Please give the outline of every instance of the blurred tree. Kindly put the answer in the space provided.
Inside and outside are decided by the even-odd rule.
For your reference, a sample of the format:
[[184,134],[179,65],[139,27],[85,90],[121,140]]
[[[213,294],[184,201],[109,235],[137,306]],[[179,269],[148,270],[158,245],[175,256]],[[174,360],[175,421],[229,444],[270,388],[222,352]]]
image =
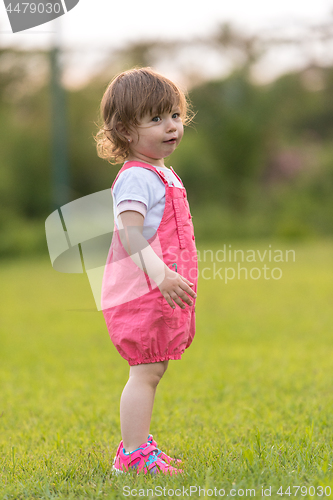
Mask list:
[[[323,232],[331,230],[333,163],[332,135],[333,131],[333,69],[314,62],[303,70],[287,74],[266,85],[256,85],[251,78],[253,67],[260,59],[270,43],[291,44],[293,40],[255,37],[240,34],[226,24],[207,39],[197,38],[190,43],[150,41],[128,46],[109,57],[107,68],[80,89],[67,90],[69,121],[71,181],[70,200],[110,187],[118,169],[97,157],[93,135],[98,131],[99,104],[108,81],[118,72],[134,65],[150,65],[157,68],[166,64],[187,83],[196,114],[193,125],[187,128],[181,147],[168,159],[180,174],[188,188],[190,201],[195,203],[198,213],[204,214],[206,208],[214,205],[229,223],[225,225],[226,234],[232,234],[236,219],[239,226],[238,235],[272,234],[276,232],[281,235],[296,234],[299,226]],[[0,226],[9,228],[14,220],[22,220],[24,225],[33,219],[42,220],[50,213],[51,200],[50,157],[50,98],[48,54],[42,51],[19,51],[12,49],[0,49]],[[193,56],[200,47],[207,56],[213,52],[232,61],[230,76],[209,81],[200,64],[191,65],[190,51]],[[321,37],[325,35],[327,43],[332,39],[332,30],[327,29]]]
[[[237,72],[224,81],[216,81],[207,83],[192,90],[191,97],[194,108],[197,112],[196,119],[196,128],[197,134],[203,147],[202,152],[195,147],[196,154],[193,158],[191,166],[184,173],[185,177],[190,177],[193,170],[193,163],[201,166],[201,170],[204,177],[207,167],[207,162],[210,162],[209,171],[210,198],[215,191],[217,197],[223,197],[231,207],[237,210],[243,210],[246,206],[247,196],[252,183],[257,182],[260,177],[265,166],[270,134],[270,124],[272,118],[267,101],[267,95],[264,89],[253,86],[242,72]],[[188,136],[194,142],[193,133]],[[202,190],[201,182],[196,188]]]
[[3,132],[0,136],[0,145],[2,153],[0,160],[0,168],[2,176],[6,178],[6,192],[1,198],[6,207],[16,213],[31,217],[39,215],[41,210],[45,209],[49,201],[48,182],[49,142],[48,131],[48,103],[46,91],[47,61],[43,52],[26,52],[8,49],[0,51],[0,87],[1,97],[0,112],[1,128]]

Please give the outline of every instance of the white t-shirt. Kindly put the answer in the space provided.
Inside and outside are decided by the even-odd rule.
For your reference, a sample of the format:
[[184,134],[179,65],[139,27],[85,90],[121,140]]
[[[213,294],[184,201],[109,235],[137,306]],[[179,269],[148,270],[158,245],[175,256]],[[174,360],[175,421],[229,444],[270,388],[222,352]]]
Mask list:
[[[144,226],[148,226],[156,231],[158,228],[162,219],[165,206],[165,187],[163,182],[156,173],[145,168],[133,166],[120,174],[113,188],[113,197],[115,221],[118,228],[117,218],[120,213],[126,210],[134,210],[140,212],[145,217],[144,222]],[[172,170],[166,167],[154,167],[159,171],[163,172],[169,184],[176,187],[183,188],[182,184],[172,171]]]

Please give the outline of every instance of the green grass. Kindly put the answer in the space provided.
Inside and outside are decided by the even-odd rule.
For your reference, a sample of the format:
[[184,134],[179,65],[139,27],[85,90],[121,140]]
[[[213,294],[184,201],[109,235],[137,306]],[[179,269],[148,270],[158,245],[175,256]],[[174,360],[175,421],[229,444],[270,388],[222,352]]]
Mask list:
[[[297,497],[310,498],[313,492],[320,493],[320,487],[333,487],[332,461],[333,415],[332,353],[333,241],[322,241],[302,244],[272,243],[272,249],[295,249],[296,261],[276,263],[248,263],[247,267],[281,267],[282,279],[235,279],[226,283],[220,279],[200,280],[197,307],[197,335],[181,361],[172,362],[158,389],[151,429],[161,448],[182,458],[185,472],[181,477],[112,477],[111,465],[120,437],[118,412],[120,395],[128,374],[128,365],[118,354],[109,339],[102,313],[97,313],[86,275],[62,275],[53,270],[48,260],[10,261],[0,263],[1,332],[0,337],[0,499],[54,498],[67,499],[128,498],[126,486],[140,497],[150,488],[150,495],[173,498],[178,494],[199,498],[199,493],[188,487],[205,488],[207,496],[224,488],[226,497],[232,487],[246,497],[246,489],[255,489],[256,497],[261,497],[262,488],[271,488],[271,498],[288,498],[288,494],[277,495],[279,486],[293,497],[299,485]],[[232,244],[232,249],[268,249],[268,243],[238,243]],[[200,268],[209,267],[206,276],[211,276],[212,263],[201,254]],[[200,250],[211,248],[216,252],[223,244],[201,245]],[[236,263],[216,263],[217,267],[236,267]]]

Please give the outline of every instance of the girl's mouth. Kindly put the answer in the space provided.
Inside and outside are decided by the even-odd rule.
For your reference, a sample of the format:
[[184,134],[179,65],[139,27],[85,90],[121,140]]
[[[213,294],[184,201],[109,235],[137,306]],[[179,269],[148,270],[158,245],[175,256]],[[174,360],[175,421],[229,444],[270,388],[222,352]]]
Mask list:
[[167,141],[164,141],[164,143],[172,144],[176,143],[176,138],[174,138]]

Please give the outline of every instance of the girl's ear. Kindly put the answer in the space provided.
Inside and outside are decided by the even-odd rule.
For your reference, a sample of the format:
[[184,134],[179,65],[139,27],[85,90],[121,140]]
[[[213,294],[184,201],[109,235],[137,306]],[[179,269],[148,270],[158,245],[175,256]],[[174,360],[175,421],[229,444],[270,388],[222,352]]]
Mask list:
[[131,135],[122,122],[118,122],[116,126],[116,128],[119,134],[123,136],[130,142],[132,141],[132,137]]

